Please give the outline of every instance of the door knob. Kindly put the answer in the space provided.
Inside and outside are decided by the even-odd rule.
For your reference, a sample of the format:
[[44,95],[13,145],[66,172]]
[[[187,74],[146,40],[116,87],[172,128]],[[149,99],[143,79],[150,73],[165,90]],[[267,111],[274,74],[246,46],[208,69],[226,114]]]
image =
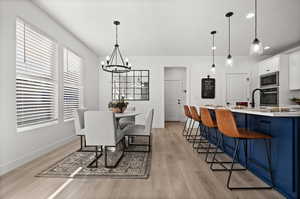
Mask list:
[[180,99],[178,99],[178,104],[181,104]]

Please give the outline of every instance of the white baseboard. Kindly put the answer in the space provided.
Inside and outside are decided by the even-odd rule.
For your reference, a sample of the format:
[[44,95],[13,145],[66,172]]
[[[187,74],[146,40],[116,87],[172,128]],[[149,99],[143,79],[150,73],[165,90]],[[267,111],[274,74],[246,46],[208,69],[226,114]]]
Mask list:
[[49,145],[42,148],[36,150],[30,153],[26,154],[19,158],[9,162],[5,164],[0,165],[0,176],[5,174],[37,158],[59,147],[74,140],[75,140],[76,136],[74,135],[67,138],[65,138]]

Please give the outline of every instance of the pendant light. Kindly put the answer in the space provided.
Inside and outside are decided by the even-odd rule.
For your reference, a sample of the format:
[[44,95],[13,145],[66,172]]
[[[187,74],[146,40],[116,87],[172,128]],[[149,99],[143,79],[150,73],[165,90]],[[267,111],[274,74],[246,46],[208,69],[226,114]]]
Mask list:
[[106,64],[103,60],[101,63],[101,64],[103,71],[114,73],[122,73],[129,72],[131,69],[131,64],[129,64],[129,62],[127,58],[123,58],[119,48],[118,39],[118,25],[120,25],[120,22],[118,21],[114,21],[113,23],[116,27],[116,43],[115,43],[113,51],[111,55],[106,57]]
[[255,0],[255,37],[250,47],[250,54],[253,55],[259,55],[263,53],[263,48],[262,44],[257,37],[257,0]]
[[211,31],[212,39],[212,59],[213,63],[211,67],[211,71],[214,75],[216,72],[215,57],[215,48],[216,50],[215,43],[215,34],[218,32],[216,31]]
[[229,66],[233,66],[233,59],[231,53],[231,28],[230,24],[231,26],[230,22],[231,23],[230,19],[233,15],[234,14],[233,12],[229,12],[225,15],[228,19],[228,26],[229,24],[228,28],[229,26],[228,33],[228,53],[226,61],[226,65]]

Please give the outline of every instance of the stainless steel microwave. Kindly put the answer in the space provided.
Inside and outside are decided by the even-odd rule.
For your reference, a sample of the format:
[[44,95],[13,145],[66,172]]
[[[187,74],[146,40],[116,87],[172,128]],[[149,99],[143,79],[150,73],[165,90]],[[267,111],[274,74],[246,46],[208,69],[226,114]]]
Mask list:
[[261,88],[272,87],[278,87],[279,85],[279,72],[272,72],[274,73],[265,74],[260,76],[260,86]]

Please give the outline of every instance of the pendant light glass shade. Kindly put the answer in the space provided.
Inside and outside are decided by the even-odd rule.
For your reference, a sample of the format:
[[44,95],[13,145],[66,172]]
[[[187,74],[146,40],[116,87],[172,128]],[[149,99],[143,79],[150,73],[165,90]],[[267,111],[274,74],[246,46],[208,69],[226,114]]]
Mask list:
[[230,67],[234,66],[233,65],[233,59],[231,55],[229,54],[227,57],[226,61],[226,65]]
[[216,74],[216,68],[214,63],[211,68],[211,70],[212,74]]
[[250,49],[250,55],[259,55],[263,53],[263,49],[262,42],[260,42],[260,41],[257,37],[257,0],[255,0],[255,38],[251,44]]
[[263,53],[263,47],[262,42],[261,42],[256,38],[255,38],[252,43],[250,47],[250,55],[254,55],[257,54],[259,55]]

